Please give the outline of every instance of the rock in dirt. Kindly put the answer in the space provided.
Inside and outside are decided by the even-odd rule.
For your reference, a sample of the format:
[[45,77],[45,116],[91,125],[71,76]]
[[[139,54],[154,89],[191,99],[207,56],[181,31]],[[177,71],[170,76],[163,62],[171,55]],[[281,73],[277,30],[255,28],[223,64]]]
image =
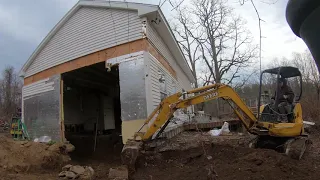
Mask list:
[[48,147],[49,152],[50,151],[57,152],[63,154],[67,154],[75,150],[75,146],[71,145],[73,144],[67,143],[58,142],[56,143],[55,143]]
[[66,166],[62,167],[62,171],[69,171],[72,166],[71,164],[67,164],[69,165],[64,165]]
[[23,145],[27,144],[29,142],[27,141],[21,141],[20,144]]
[[121,154],[121,160],[123,164],[127,165],[127,166],[130,170],[130,172],[134,172],[135,170],[136,161],[139,155],[139,152],[141,148],[142,144],[141,142],[132,141],[128,141],[124,147],[123,148]]
[[63,148],[64,144],[60,143],[56,143],[54,144],[53,144],[48,147],[48,151],[56,152],[61,153],[62,150],[66,148]]
[[66,152],[69,153],[74,151],[75,150],[75,146],[69,143],[67,143],[65,144],[66,148]]
[[63,171],[61,172],[60,172],[58,176],[61,177],[66,177],[66,175],[67,171]]
[[94,171],[92,167],[88,166],[86,168],[85,166],[85,171],[81,176],[80,174],[80,179],[83,180],[89,180],[93,179],[94,175]]
[[81,180],[92,180],[94,177],[94,171],[92,167],[88,166],[84,166],[84,167],[79,165],[75,165],[75,166],[68,164],[70,165],[67,165],[62,168],[62,172],[59,175],[59,177],[67,177],[67,174],[69,174],[71,178],[72,173],[73,174],[74,174],[76,178],[79,178]]
[[69,179],[74,179],[78,177],[78,175],[73,172],[69,171],[68,170],[65,174],[65,178],[66,177]]
[[85,168],[81,166],[78,165],[70,167],[70,170],[69,171],[73,172],[79,175],[81,175],[85,172]]
[[29,147],[33,144],[31,142],[27,142],[29,143],[24,144],[24,147]]
[[108,179],[113,180],[127,180],[128,178],[128,168],[125,166],[120,166],[116,168],[110,168],[109,171]]

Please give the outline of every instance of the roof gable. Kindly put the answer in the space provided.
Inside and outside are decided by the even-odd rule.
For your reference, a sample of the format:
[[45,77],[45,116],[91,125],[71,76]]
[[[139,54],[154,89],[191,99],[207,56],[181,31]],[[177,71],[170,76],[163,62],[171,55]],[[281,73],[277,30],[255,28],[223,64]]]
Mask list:
[[160,16],[161,22],[159,28],[159,34],[170,48],[178,63],[185,72],[190,81],[194,83],[195,79],[187,62],[170,28],[168,23],[160,9],[159,6],[155,5],[136,3],[127,2],[109,1],[96,1],[80,0],[76,5],[71,8],[68,12],[55,26],[48,34],[38,46],[23,66],[20,72],[20,76],[24,77],[26,72],[37,56],[42,50],[49,42],[50,40],[69,19],[76,13],[79,8],[84,7],[100,7],[128,10],[134,10],[138,11],[138,15],[142,17],[143,16],[154,16],[157,12]]

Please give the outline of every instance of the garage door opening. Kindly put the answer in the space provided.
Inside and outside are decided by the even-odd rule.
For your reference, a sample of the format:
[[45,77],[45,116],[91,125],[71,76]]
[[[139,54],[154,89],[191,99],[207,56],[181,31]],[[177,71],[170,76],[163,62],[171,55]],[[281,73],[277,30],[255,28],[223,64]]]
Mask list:
[[62,74],[63,84],[63,114],[65,134],[65,138],[76,147],[74,154],[83,156],[90,155],[94,152],[105,152],[109,149],[114,150],[115,145],[120,144],[121,146],[121,115],[120,98],[119,75],[118,67],[114,67],[108,72],[104,63],[99,63],[94,65],[89,66]]

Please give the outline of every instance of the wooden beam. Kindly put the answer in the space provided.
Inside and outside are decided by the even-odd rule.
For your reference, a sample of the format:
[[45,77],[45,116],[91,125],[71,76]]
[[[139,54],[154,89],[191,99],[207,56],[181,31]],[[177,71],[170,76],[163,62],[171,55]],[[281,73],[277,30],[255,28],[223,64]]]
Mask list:
[[168,62],[151,43],[149,43],[147,39],[141,39],[134,41],[116,46],[109,48],[84,56],[75,59],[53,67],[28,77],[24,78],[24,86],[52,76],[58,74],[66,73],[67,72],[98,63],[103,62],[109,59],[128,54],[141,51],[147,51],[155,57],[170,73],[177,80],[177,76],[175,71]]
[[63,97],[64,82],[62,78],[61,77],[60,75],[61,80],[60,83],[60,122],[61,142],[65,142],[65,133],[64,118],[64,101],[63,99],[64,95]]
[[24,85],[27,85],[32,83],[52,76],[56,74],[60,74],[91,65],[101,62],[103,62],[109,59],[127,54],[145,50],[147,45],[147,41],[144,39],[141,39],[134,41],[120,45],[105,49],[73,60],[64,63],[43,71],[31,76],[24,79]]

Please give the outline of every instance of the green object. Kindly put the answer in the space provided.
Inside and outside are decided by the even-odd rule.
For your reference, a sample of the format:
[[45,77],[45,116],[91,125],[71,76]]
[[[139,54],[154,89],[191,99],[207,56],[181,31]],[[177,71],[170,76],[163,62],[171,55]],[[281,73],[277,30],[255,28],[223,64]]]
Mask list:
[[12,135],[13,139],[18,140],[30,140],[30,138],[26,127],[24,123],[22,122],[20,117],[12,117],[11,122],[11,127],[10,134]]
[[56,142],[51,140],[51,142],[50,140],[47,144],[51,146],[52,145],[56,143]]

